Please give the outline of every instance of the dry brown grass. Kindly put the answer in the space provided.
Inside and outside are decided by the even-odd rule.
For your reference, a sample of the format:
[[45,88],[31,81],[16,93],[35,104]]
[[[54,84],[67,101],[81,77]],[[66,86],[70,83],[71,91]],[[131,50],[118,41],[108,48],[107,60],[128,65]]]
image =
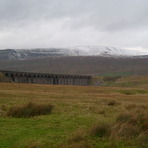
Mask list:
[[134,138],[138,136],[140,132],[138,127],[135,125],[127,123],[117,123],[113,126],[111,134],[111,138],[116,139],[127,139]]
[[86,134],[85,130],[81,129],[77,130],[77,131],[72,133],[69,138],[68,141],[71,142],[79,142],[84,140],[86,136]]
[[[117,115],[115,122],[109,123],[104,123],[98,122],[100,123],[95,124],[90,128],[89,133],[91,136],[95,136],[101,138],[108,138],[112,140],[113,141],[125,141],[130,143],[136,139],[136,145],[141,146],[141,148],[146,148],[148,145],[148,113],[145,105],[130,104],[126,106],[125,107],[122,112]],[[109,147],[109,148],[115,144],[115,147],[119,147],[114,143],[110,143],[112,144],[106,146]]]
[[[93,143],[97,147],[99,147],[105,142],[107,148],[115,147],[119,147],[120,143],[120,140],[124,140],[122,142],[126,144],[126,140],[127,142],[127,148],[133,141],[137,141],[137,146],[141,145],[142,141],[146,143],[146,133],[148,124],[147,119],[148,104],[147,93],[135,93],[130,95],[126,95],[120,92],[122,90],[129,90],[127,91],[139,90],[133,88],[101,87],[85,86],[87,87],[75,86],[52,86],[48,85],[16,84],[8,84],[0,83],[0,104],[2,111],[6,112],[9,107],[18,106],[22,106],[30,101],[36,104],[53,104],[55,107],[51,115],[49,116],[40,116],[33,118],[27,119],[7,118],[3,118],[4,122],[3,126],[3,130],[9,129],[9,134],[5,134],[8,140],[10,136],[11,137],[7,144],[8,146],[11,141],[13,145],[19,141],[20,146],[22,139],[26,139],[25,143],[29,146],[44,146],[44,142],[43,144],[42,141],[37,142],[35,141],[28,143],[29,140],[35,138],[39,140],[43,137],[45,140],[57,145],[60,143],[66,143],[62,145],[64,148],[73,147],[91,147]],[[12,142],[14,136],[13,132],[10,132],[13,128],[16,135],[20,136],[20,139],[16,139],[16,141]],[[23,133],[23,131],[28,131],[22,136],[18,133]],[[83,129],[84,127],[85,131],[77,130],[78,129]],[[4,141],[3,134],[0,138]],[[26,129],[26,121],[30,123],[28,124]],[[32,125],[35,127],[35,131],[33,130]],[[103,124],[107,122],[107,126]],[[17,124],[18,121],[22,123]],[[24,125],[19,127],[18,125]],[[131,143],[127,139],[130,139]],[[16,129],[15,124],[17,127]]]
[[110,106],[116,106],[122,104],[120,102],[115,100],[116,99],[104,99],[100,101],[100,104]]
[[75,142],[68,144],[61,144],[55,147],[56,148],[94,148],[94,147],[89,141],[85,140],[84,141],[76,142]]
[[97,136],[101,138],[102,137],[106,137],[110,135],[111,130],[109,129],[111,129],[111,125],[107,123],[105,123],[101,122],[103,123],[98,123],[93,125],[90,129],[90,135]]
[[148,131],[146,132],[144,132],[139,135],[136,140],[137,140],[137,144],[140,145],[141,148],[147,148],[148,146]]
[[125,110],[127,111],[121,113],[117,116],[115,125],[113,127],[111,134],[112,137],[117,138],[126,138],[124,139],[134,138],[139,136],[143,133],[147,133],[148,131],[148,114],[147,109],[146,111],[144,107],[143,109],[141,105],[138,105],[140,106],[133,104],[132,105],[128,105],[126,108],[129,110]]
[[7,116],[15,117],[19,118],[23,117],[24,118],[36,116],[41,115],[45,115],[50,114],[53,108],[53,106],[48,104],[49,105],[43,104],[38,104],[30,102],[24,105],[22,105],[14,106],[9,109],[7,113]]

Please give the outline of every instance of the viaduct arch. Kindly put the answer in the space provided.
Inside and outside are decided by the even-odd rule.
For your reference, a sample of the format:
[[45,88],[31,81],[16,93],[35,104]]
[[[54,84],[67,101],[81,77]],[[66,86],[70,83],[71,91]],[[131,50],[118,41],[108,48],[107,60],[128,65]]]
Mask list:
[[18,83],[27,83],[38,84],[42,84],[59,85],[78,85],[85,86],[89,85],[89,83],[91,79],[91,75],[70,75],[66,74],[68,75],[62,74],[51,74],[37,73],[23,72],[11,71],[7,71],[1,70],[3,71],[0,71],[1,73],[5,74],[5,76],[9,77],[13,82]]

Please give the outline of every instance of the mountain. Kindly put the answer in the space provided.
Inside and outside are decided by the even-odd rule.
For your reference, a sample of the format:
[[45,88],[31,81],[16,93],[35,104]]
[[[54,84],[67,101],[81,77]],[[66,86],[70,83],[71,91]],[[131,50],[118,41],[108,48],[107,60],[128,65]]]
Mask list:
[[94,56],[111,57],[133,57],[137,56],[146,57],[148,56],[148,53],[143,53],[138,51],[123,49],[112,47],[94,46],[76,46],[78,47],[62,48],[44,48],[26,49],[10,49],[0,50],[0,60],[22,60],[35,58],[57,56]]
[[86,74],[99,75],[112,73],[116,74],[120,73],[123,74],[144,75],[148,75],[148,53],[144,53],[137,51],[133,51],[111,47],[91,46],[76,46],[78,47],[64,48],[58,48],[26,49],[12,49],[0,50],[0,70],[11,70],[15,71],[34,72],[59,74]]

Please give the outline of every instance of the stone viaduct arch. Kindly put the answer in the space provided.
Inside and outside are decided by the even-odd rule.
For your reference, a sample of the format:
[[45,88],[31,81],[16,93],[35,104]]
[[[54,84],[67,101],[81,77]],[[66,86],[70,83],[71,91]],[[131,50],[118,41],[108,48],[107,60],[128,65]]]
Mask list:
[[73,75],[57,74],[51,74],[35,73],[24,72],[10,71],[3,71],[5,70],[1,71],[0,72],[4,74],[12,80],[13,82],[18,83],[27,83],[38,84],[42,84],[59,85],[78,85],[85,86],[89,85],[89,80],[90,82],[91,76],[89,75]]

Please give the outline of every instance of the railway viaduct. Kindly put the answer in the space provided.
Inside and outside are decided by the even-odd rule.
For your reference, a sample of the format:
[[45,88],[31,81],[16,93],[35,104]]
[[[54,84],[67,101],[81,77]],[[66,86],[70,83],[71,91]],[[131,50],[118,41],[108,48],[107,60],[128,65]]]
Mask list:
[[27,83],[38,84],[42,84],[59,85],[77,85],[86,86],[88,85],[91,78],[91,76],[89,75],[73,75],[57,74],[51,74],[37,73],[23,72],[11,71],[7,71],[4,70],[0,71],[2,73],[6,76],[10,78],[13,82],[18,83]]

